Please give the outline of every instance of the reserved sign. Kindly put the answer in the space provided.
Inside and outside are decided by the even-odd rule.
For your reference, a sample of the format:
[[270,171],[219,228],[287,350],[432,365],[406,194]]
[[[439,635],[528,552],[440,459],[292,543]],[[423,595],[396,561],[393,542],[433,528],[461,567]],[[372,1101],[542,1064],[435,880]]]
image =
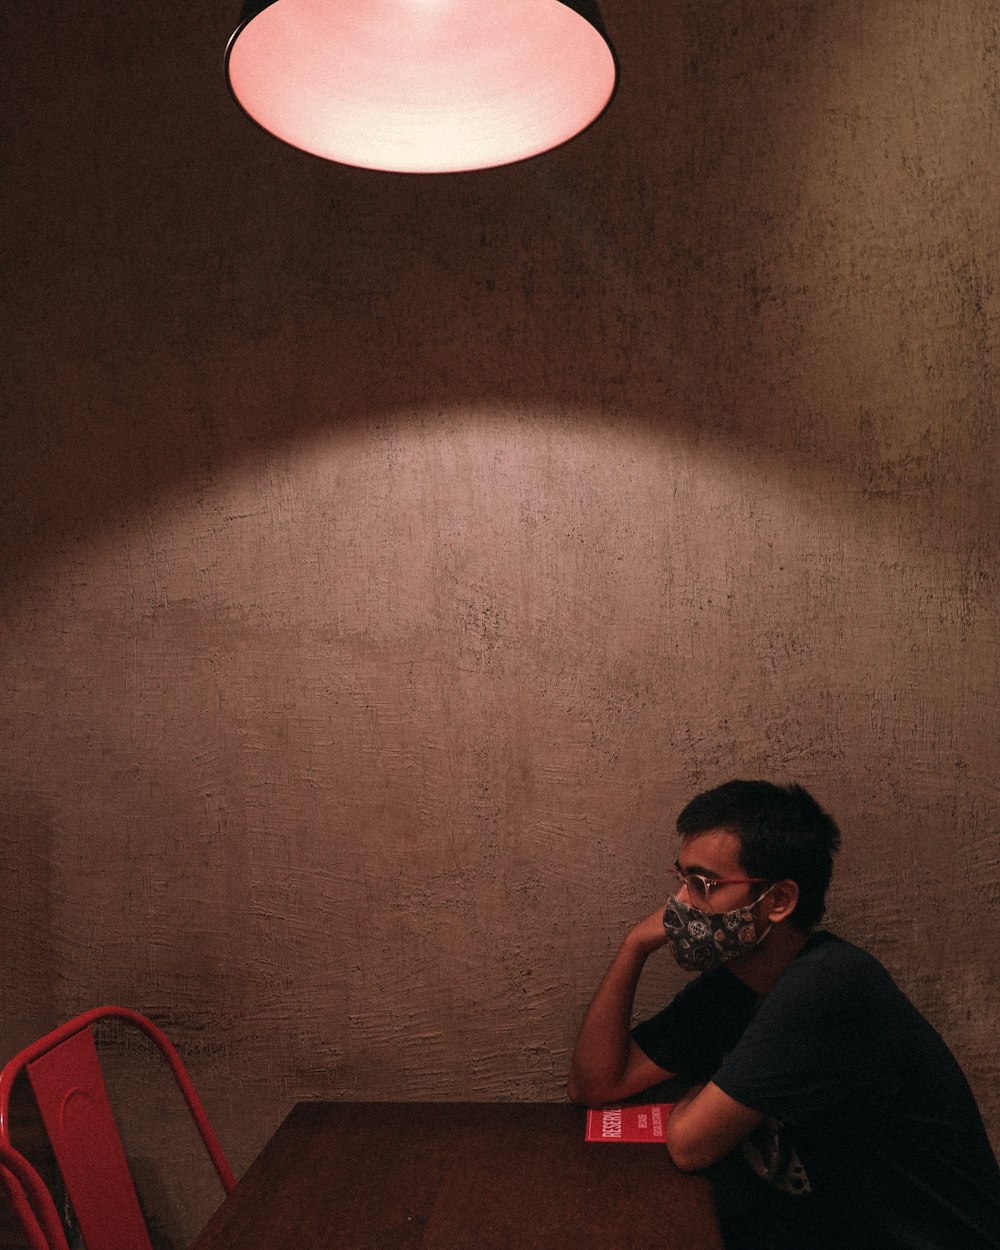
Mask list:
[[585,1140],[599,1142],[646,1142],[663,1143],[665,1122],[674,1104],[638,1104],[597,1109],[588,1109]]

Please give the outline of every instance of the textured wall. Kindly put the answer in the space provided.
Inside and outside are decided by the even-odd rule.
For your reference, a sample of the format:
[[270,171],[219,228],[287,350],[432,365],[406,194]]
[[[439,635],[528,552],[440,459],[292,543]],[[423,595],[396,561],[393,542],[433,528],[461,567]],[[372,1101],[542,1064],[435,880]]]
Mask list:
[[[83,0],[72,16],[4,9],[8,183],[0,614],[4,1050],[78,1008],[113,999],[151,1011],[185,1048],[233,1160],[242,1167],[297,1097],[558,1098],[578,1018],[625,926],[663,899],[674,814],[694,790],[739,774],[801,779],[836,813],[846,832],[830,923],[878,953],[955,1048],[1000,1142],[997,548],[998,37],[993,3],[604,3],[624,69],[619,96],[601,124],[559,152],[519,167],[454,177],[404,178],[329,166],[286,149],[249,126],[225,95],[220,54],[238,6],[130,4],[110,25],[105,6]],[[644,1010],[683,982],[661,961],[643,985]],[[202,1215],[180,1188],[163,1220],[190,1229]],[[151,1190],[171,1184],[144,1134],[137,1140]]]

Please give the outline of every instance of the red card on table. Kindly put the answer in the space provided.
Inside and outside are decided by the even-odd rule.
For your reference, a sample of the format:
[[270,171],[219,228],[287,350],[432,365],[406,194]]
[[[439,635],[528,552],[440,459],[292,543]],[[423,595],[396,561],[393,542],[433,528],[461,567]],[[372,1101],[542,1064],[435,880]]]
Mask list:
[[588,1110],[585,1141],[601,1142],[646,1142],[663,1143],[665,1123],[673,1104],[639,1104]]

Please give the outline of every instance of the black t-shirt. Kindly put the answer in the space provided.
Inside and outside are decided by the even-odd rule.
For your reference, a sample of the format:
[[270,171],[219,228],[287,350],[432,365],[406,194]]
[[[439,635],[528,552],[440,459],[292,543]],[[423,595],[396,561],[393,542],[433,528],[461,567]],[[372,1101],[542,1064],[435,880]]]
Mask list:
[[902,993],[877,959],[830,933],[814,934],[762,1002],[726,967],[697,977],[661,1012],[632,1031],[637,1045],[661,1067],[698,1081],[711,1080],[735,1100],[763,1113],[766,1120],[745,1149],[757,1172],[783,1193],[784,1210],[805,1250],[824,1245],[921,1250],[1000,1250],[1000,1173],[969,1085],[943,1040]]

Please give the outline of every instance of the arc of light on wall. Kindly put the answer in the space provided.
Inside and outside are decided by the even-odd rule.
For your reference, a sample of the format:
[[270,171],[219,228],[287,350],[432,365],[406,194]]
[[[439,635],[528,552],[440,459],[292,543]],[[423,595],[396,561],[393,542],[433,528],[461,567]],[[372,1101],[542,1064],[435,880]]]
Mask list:
[[617,88],[617,61],[594,0],[246,0],[239,24],[226,49],[226,78],[236,102],[256,123],[290,145],[326,159],[364,168],[411,173],[456,172],[504,165],[546,152],[581,133],[605,111]]

